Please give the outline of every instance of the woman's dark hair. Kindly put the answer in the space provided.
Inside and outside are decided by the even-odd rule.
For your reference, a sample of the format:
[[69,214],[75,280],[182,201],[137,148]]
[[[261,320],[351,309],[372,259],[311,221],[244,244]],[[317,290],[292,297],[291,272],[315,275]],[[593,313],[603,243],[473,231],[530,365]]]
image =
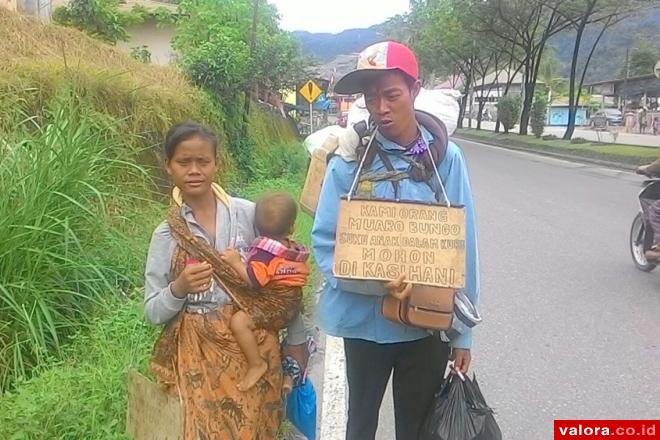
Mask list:
[[209,128],[195,121],[187,121],[187,122],[176,124],[168,131],[163,145],[163,149],[166,160],[171,160],[174,155],[179,144],[195,137],[199,137],[210,143],[213,147],[214,155],[217,155],[218,138],[215,132]]

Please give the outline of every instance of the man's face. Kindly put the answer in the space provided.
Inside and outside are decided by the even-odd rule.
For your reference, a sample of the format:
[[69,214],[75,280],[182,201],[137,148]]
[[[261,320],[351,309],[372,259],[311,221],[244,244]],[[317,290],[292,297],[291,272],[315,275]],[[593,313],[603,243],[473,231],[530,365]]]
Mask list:
[[403,73],[395,71],[384,73],[377,77],[376,81],[366,87],[364,95],[367,108],[373,120],[379,127],[380,132],[390,140],[399,141],[415,124],[414,102],[420,90],[420,82],[415,82],[410,88]]

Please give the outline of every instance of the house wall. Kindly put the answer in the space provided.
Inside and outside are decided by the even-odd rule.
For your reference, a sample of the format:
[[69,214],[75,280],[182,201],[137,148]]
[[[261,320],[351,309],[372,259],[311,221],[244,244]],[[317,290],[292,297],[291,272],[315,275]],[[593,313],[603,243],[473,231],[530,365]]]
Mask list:
[[17,9],[17,1],[15,0],[0,0],[0,7],[7,9],[11,11],[16,11]]
[[132,47],[147,46],[151,54],[151,62],[155,64],[165,65],[169,64],[175,60],[175,53],[171,46],[171,42],[174,36],[175,30],[174,25],[168,24],[159,25],[153,20],[148,20],[141,24],[128,27],[127,30],[131,38],[126,42],[118,42],[116,46],[130,53]]
[[[550,126],[568,126],[569,110],[568,106],[553,106],[548,108],[546,124]],[[588,125],[587,109],[582,107],[577,109],[575,121],[577,126]]]
[[36,16],[45,21],[49,21],[55,8],[65,5],[69,0],[0,0],[0,7],[13,11],[17,11],[30,16]]

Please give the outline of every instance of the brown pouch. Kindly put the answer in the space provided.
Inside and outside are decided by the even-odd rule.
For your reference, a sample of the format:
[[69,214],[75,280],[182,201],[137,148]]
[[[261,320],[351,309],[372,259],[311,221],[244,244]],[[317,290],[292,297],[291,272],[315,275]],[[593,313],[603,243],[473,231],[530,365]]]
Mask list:
[[414,285],[408,298],[402,301],[395,298],[390,295],[385,296],[383,300],[382,311],[385,318],[405,325],[438,331],[451,329],[454,312],[454,298],[456,290],[451,288],[444,288],[422,285]]

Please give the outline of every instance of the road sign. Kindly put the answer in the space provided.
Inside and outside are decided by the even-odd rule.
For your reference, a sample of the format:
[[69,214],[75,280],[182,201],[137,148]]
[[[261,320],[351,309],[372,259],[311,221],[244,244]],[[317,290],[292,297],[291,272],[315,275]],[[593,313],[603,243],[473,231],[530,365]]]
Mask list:
[[313,81],[311,80],[306,83],[299,89],[299,93],[311,104],[319,97],[322,92],[318,85]]

